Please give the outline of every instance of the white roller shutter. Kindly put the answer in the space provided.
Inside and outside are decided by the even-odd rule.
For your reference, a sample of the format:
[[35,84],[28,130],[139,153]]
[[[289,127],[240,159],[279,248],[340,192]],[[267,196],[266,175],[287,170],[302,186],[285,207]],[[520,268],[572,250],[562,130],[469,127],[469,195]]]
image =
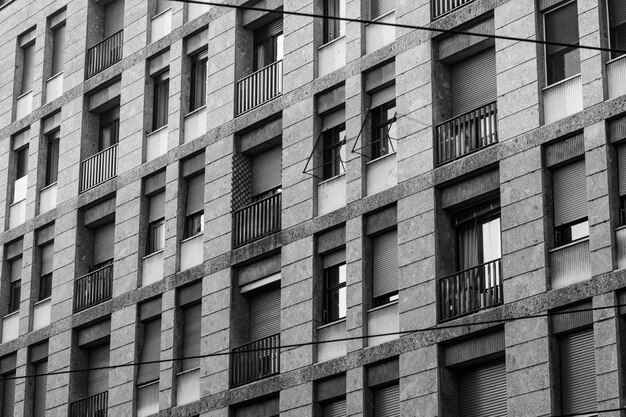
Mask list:
[[[15,379],[7,379],[3,382],[2,403],[3,401],[2,412],[3,410],[2,417],[14,417],[15,393]],[[8,374],[0,376],[3,378],[15,378],[15,372]]]
[[88,396],[99,394],[108,391],[109,379],[109,369],[95,369],[109,366],[110,344],[105,344],[89,350],[88,355],[88,364],[90,370],[88,374]]
[[465,417],[502,417],[507,415],[507,392],[505,363],[503,360],[476,368],[460,370],[458,381],[459,399],[459,415]]
[[33,417],[44,417],[45,415],[46,400],[47,386],[47,376],[45,375],[48,371],[48,361],[44,361],[36,364],[34,368],[34,372],[37,376],[35,378],[34,396],[33,411]]
[[395,384],[383,387],[377,388],[374,391],[374,417],[400,417],[400,410],[399,399],[400,401],[399,383],[395,383]]
[[251,298],[249,302],[249,333],[250,341],[258,340],[280,333],[280,288],[275,288],[268,291],[260,290],[251,294]]
[[398,291],[398,248],[397,229],[372,238],[373,265],[373,293],[374,297],[382,296],[393,292]]
[[593,329],[589,329],[584,331],[571,334],[560,338],[559,345],[561,368],[560,376],[562,409],[560,414],[585,414],[597,410],[596,378],[594,340]]
[[619,193],[620,196],[626,195],[626,144],[618,147],[617,151],[618,161],[618,171]]
[[452,99],[452,114],[456,116],[466,113],[497,100],[495,52],[492,48],[472,56],[453,65],[450,70]]
[[395,84],[389,86],[375,92],[371,94],[371,103],[370,108],[372,109],[382,105],[396,99],[396,95]]
[[200,211],[204,209],[204,173],[192,177],[187,180],[187,192],[186,215],[189,215]]
[[[185,357],[200,356],[201,328],[201,305],[200,303],[184,307],[183,312],[183,343],[182,356]],[[199,368],[200,364],[200,358],[193,359],[185,359],[182,363],[182,370],[184,371]]]
[[[161,320],[160,316],[158,318],[144,323],[144,339],[140,357],[140,362],[145,362],[156,361],[160,359],[160,346],[161,324]],[[140,385],[160,379],[159,378],[160,363],[144,363],[139,366],[137,380],[137,384]]]
[[94,264],[98,264],[110,259],[114,258],[114,234],[115,226],[113,221],[105,225],[100,227],[94,231]]
[[557,169],[553,173],[554,222],[556,227],[584,218],[588,217],[585,171],[585,160],[580,160]]
[[282,146],[277,146],[269,150],[256,155],[252,159],[252,195],[257,195],[278,187],[282,185],[282,178],[281,174],[282,170]]
[[323,404],[322,407],[322,417],[345,417],[347,412],[346,402],[346,398],[342,398]]

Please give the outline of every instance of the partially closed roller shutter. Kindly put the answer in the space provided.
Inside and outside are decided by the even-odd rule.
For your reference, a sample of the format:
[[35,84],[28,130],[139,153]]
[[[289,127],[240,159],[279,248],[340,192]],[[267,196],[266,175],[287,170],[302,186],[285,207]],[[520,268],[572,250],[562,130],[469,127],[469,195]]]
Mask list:
[[495,101],[497,100],[496,79],[495,52],[492,48],[464,60],[453,65],[450,70],[452,98],[452,113],[456,116],[463,114]]
[[187,183],[188,186],[187,191],[186,216],[200,211],[204,209],[204,173],[188,178]]
[[6,374],[1,376],[3,378],[7,378],[3,383],[3,388],[2,397],[3,405],[2,410],[3,412],[2,417],[14,417],[15,393],[15,379],[10,379],[15,377],[15,373],[10,374]]
[[326,114],[323,118],[323,123],[322,130],[325,131],[339,125],[345,123],[345,108],[342,108],[330,113]]
[[95,230],[94,235],[94,264],[99,264],[114,257],[114,230],[115,226],[113,222],[111,222]]
[[387,14],[395,9],[395,0],[371,0],[371,19],[375,19],[382,16]]
[[249,308],[249,333],[250,341],[258,340],[280,333],[280,287],[267,291],[261,290],[250,295]]
[[[200,356],[201,327],[201,304],[195,304],[184,308],[183,313],[183,357]],[[182,364],[183,371],[194,369],[200,367],[200,361],[199,357],[194,359],[185,359]]]
[[254,156],[252,160],[252,194],[257,195],[270,190],[281,186],[282,182],[281,172],[282,172],[282,146],[277,146],[269,150]]
[[562,414],[568,414],[589,413],[595,411],[597,407],[596,384],[595,356],[593,330],[589,329],[562,337],[559,341],[561,368],[561,373],[560,377],[561,389]]
[[96,368],[109,367],[109,358],[110,348],[109,344],[105,344],[90,350],[88,354],[88,359],[90,371],[88,377],[88,396],[99,394],[108,391],[109,379],[109,369],[94,369]]
[[[158,318],[144,323],[144,339],[140,357],[141,362],[159,361],[160,357],[160,345],[161,321],[160,317]],[[137,381],[137,384],[140,385],[160,379],[159,378],[159,371],[160,367],[159,363],[144,363],[139,366]]]
[[618,161],[619,195],[621,196],[626,195],[626,144],[618,147]]
[[347,412],[346,403],[346,398],[343,398],[322,404],[322,417],[345,417]]
[[48,361],[44,361],[36,364],[34,370],[34,371],[37,376],[35,378],[34,397],[33,412],[33,417],[44,417],[45,415],[46,398],[47,386],[47,376],[45,375],[48,371]]
[[374,417],[400,417],[400,408],[399,401],[400,397],[399,390],[399,382],[394,384],[374,389]]
[[398,290],[398,252],[397,229],[376,237],[372,239],[373,261],[373,293],[374,297],[382,296],[394,292]]
[[151,222],[158,220],[164,217],[165,213],[165,193],[166,192],[162,191],[150,197],[149,204],[149,217],[148,221]]
[[497,361],[499,362],[489,364],[469,370],[465,369],[460,372],[458,381],[459,397],[459,415],[465,417],[498,417],[507,415],[507,398],[505,361]]
[[371,94],[371,103],[370,108],[375,108],[396,99],[396,93],[395,84],[392,85],[377,91]]
[[587,217],[587,198],[585,172],[585,160],[580,160],[557,169],[553,173],[554,214],[555,228]]

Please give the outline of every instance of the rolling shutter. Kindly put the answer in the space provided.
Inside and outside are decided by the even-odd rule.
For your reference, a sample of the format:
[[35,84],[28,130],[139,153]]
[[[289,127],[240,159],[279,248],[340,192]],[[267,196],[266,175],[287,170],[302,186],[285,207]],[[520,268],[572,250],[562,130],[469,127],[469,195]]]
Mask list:
[[[15,391],[15,379],[7,379],[3,382],[2,403],[3,401],[2,412],[3,410],[2,417],[14,417]],[[0,377],[7,378],[14,378],[16,373],[12,373],[3,375]]]
[[626,145],[622,145],[617,148],[618,162],[618,171],[619,193],[620,196],[626,195]]
[[373,265],[373,293],[374,297],[382,296],[393,292],[398,291],[398,250],[397,229],[378,236],[372,239]]
[[261,291],[253,293],[249,302],[249,333],[250,341],[258,340],[280,333],[280,306],[281,302],[280,295],[280,288],[276,288],[268,291]]
[[322,131],[325,131],[342,124],[345,122],[345,108],[343,107],[335,111],[327,114],[323,118],[323,122]]
[[608,4],[609,10],[609,15],[610,27],[613,28],[622,24],[626,23],[626,3],[622,0],[609,0]]
[[22,77],[21,94],[25,93],[32,89],[33,79],[34,58],[35,48],[35,44],[33,43],[29,45],[22,48],[23,56],[23,68]]
[[105,7],[104,26],[104,38],[107,38],[112,35],[123,29],[124,0],[116,0]]
[[[201,304],[198,303],[184,308],[183,311],[183,342],[182,357],[200,356],[201,327]],[[185,359],[182,363],[182,370],[184,371],[199,368],[200,364],[200,358],[196,358],[192,359]]]
[[371,94],[371,103],[370,108],[372,109],[382,105],[386,103],[396,99],[396,95],[395,84],[394,84],[387,87],[377,91]]
[[96,265],[110,259],[114,259],[114,234],[115,226],[113,222],[111,222],[95,230],[94,235],[94,265]]
[[18,258],[12,259],[10,262],[10,270],[11,282],[15,282],[20,280],[21,279],[22,269],[22,258],[21,256]]
[[399,401],[400,397],[399,388],[399,383],[394,383],[396,384],[374,389],[374,417],[400,417],[400,408]]
[[584,218],[588,217],[585,171],[585,160],[578,161],[557,169],[553,173],[554,222],[556,227]]
[[490,103],[496,101],[497,97],[496,82],[496,69],[495,52],[492,48],[470,57],[452,66],[450,70],[451,82],[452,104],[452,112],[455,117],[468,112]]
[[322,417],[345,417],[347,412],[346,401],[346,397],[340,399],[329,402],[322,405]]
[[63,24],[55,28],[53,32],[53,49],[52,64],[51,75],[55,75],[63,71],[64,63],[65,40],[66,26],[64,22]]
[[[562,7],[556,9],[545,14],[545,37],[546,41],[571,45],[579,44],[578,17],[577,5],[575,1]],[[566,46],[554,45],[546,45],[546,53],[550,55],[566,48]]]
[[371,14],[370,18],[375,19],[382,16],[387,14],[395,9],[395,0],[371,0]]
[[345,249],[341,249],[343,250],[336,251],[326,255],[325,254],[322,261],[323,263],[323,268],[328,268],[337,265],[345,263]]
[[108,391],[109,379],[109,369],[93,369],[96,368],[105,367],[109,366],[110,344],[105,344],[89,350],[88,355],[88,361],[90,370],[88,374],[88,396],[99,394]]
[[171,1],[169,0],[157,0],[157,7],[156,14],[162,13],[164,11],[170,8],[171,8]]
[[187,180],[187,193],[186,216],[200,211],[204,209],[204,173],[192,177]]
[[561,392],[562,414],[568,414],[589,413],[595,411],[597,407],[595,357],[593,328],[563,337],[559,340],[559,346],[561,366]]
[[164,217],[165,203],[165,192],[162,191],[150,197],[149,204],[149,217],[148,221],[151,222],[158,220]]
[[281,186],[282,182],[282,178],[281,174],[282,170],[282,146],[277,146],[269,150],[256,155],[252,159],[252,195],[257,195]]
[[256,30],[254,34],[255,39],[255,43],[259,43],[265,40],[283,33],[283,19],[279,18],[268,24]]
[[47,376],[45,375],[48,371],[48,362],[46,361],[36,363],[34,369],[34,373],[39,376],[35,377],[34,397],[33,410],[33,417],[44,417],[45,415],[46,398],[47,388]]
[[499,417],[507,415],[507,394],[505,361],[496,362],[470,370],[464,369],[459,373],[458,385],[459,387],[459,415],[465,417]]
[[[161,323],[161,319],[159,316],[158,318],[144,323],[144,339],[140,357],[140,362],[158,361],[160,358],[160,345]],[[140,385],[160,379],[159,378],[160,363],[145,363],[140,365],[139,366],[137,380],[137,384]]]

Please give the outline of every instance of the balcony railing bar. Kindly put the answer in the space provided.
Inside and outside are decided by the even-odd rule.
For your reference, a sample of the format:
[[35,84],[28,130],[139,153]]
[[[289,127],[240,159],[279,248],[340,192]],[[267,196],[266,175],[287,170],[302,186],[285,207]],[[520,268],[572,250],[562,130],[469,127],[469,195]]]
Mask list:
[[281,95],[282,93],[282,73],[283,61],[279,60],[260,69],[238,81],[236,86],[237,108],[237,115],[242,114]]
[[231,380],[232,386],[238,386],[268,377],[280,373],[280,334],[276,334],[271,336],[252,342],[236,348],[232,349],[232,367]]
[[123,30],[121,30],[103,40],[94,46],[88,49],[87,54],[87,78],[90,78],[119,61],[122,59],[123,34]]
[[108,411],[108,391],[106,391],[72,403],[70,405],[70,410],[69,417],[107,417]]
[[94,187],[115,177],[117,170],[117,143],[103,150],[81,162],[81,192],[84,192]]
[[112,289],[113,265],[108,265],[76,279],[75,286],[74,311],[77,312],[98,304],[112,297]]
[[432,0],[432,18],[433,20],[441,17],[469,3],[474,0]]
[[281,230],[281,215],[282,193],[277,193],[248,205],[238,210],[233,213],[234,225],[234,246],[236,247],[264,237]]

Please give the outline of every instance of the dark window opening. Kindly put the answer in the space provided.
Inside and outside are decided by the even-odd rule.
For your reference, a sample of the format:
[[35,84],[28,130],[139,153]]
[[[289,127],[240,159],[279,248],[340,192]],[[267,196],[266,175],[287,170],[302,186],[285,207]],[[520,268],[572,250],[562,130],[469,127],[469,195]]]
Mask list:
[[345,139],[345,124],[341,124],[323,132],[323,141],[322,162],[323,180],[329,179],[342,174],[345,173],[345,162],[346,158]]
[[16,161],[16,179],[22,178],[27,175],[28,171],[28,153],[29,147],[25,146],[15,151]]
[[560,226],[555,229],[555,241],[557,247],[571,243],[581,239],[586,239],[589,235],[589,226],[588,219],[586,218],[564,225]]
[[577,47],[579,43],[578,16],[576,2],[572,2],[546,13],[544,17],[545,19],[545,41],[573,45],[569,46],[546,45],[546,60],[547,84],[550,85],[576,75],[580,73],[580,53]]
[[395,152],[395,148],[394,143],[397,139],[396,126],[396,110],[395,99],[371,110],[372,120],[371,158],[375,159],[391,153]]
[[323,274],[323,324],[328,324],[346,317],[346,263],[329,267],[324,269]]
[[150,255],[163,249],[165,241],[164,236],[165,226],[164,228],[165,222],[164,217],[155,221],[149,223],[148,227],[148,231],[146,255]]
[[204,226],[204,210],[188,215],[185,219],[184,232],[183,239],[187,239],[203,232]]
[[48,142],[46,158],[45,186],[47,186],[57,182],[58,178],[59,147],[60,142],[60,138],[59,131],[56,131],[48,136]]
[[192,59],[191,70],[191,83],[190,106],[190,113],[206,104],[206,90],[207,64],[208,60],[205,54],[198,54],[201,56],[197,56]]
[[155,131],[168,124],[169,83],[169,73],[167,72],[162,74],[154,79],[153,116],[152,130]]

